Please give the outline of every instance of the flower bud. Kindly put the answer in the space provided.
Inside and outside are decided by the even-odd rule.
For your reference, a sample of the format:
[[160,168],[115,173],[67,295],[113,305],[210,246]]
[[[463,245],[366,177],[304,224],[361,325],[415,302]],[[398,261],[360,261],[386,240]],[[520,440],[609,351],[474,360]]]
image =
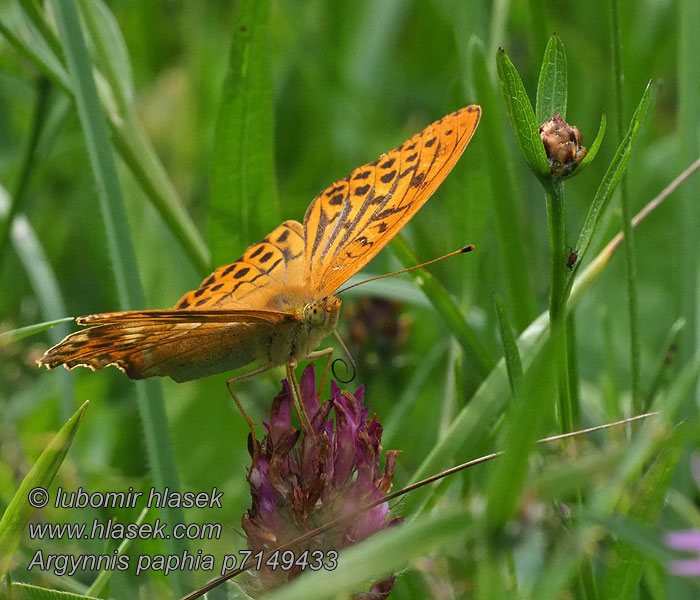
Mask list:
[[578,128],[570,125],[557,113],[539,128],[540,135],[546,151],[551,173],[563,177],[570,175],[585,157],[588,151],[582,144],[582,134]]

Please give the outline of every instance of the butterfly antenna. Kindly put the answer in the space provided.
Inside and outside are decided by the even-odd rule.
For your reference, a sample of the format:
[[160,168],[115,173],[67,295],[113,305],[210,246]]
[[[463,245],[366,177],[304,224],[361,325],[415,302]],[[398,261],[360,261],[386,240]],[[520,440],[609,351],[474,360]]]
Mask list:
[[[331,369],[334,378],[344,384],[350,383],[356,377],[357,369],[354,359],[337,331],[334,328],[333,333],[349,361],[350,366],[348,366],[348,362],[341,358],[337,358],[332,362]],[[336,362],[340,362],[344,367],[346,371],[351,373],[350,377],[346,380],[336,374]],[[353,369],[350,371],[350,367]]]
[[475,249],[475,245],[471,244],[460,249],[426,262],[404,269],[375,277],[353,284],[342,289],[335,294],[340,294],[348,290],[358,286],[364,284],[380,279],[414,270],[420,268],[425,267],[442,260],[458,254],[469,252]]

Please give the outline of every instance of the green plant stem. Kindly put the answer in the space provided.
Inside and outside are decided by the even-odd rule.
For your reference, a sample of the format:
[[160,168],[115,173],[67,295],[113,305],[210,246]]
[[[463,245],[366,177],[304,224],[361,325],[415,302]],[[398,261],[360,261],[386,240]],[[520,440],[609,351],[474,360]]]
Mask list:
[[563,434],[573,429],[573,413],[570,393],[565,322],[566,318],[566,282],[564,270],[566,266],[566,224],[563,185],[561,181],[554,181],[545,187],[549,231],[550,251],[550,321],[552,335],[556,335],[559,341],[557,353],[558,367],[558,401],[560,428]]
[[[626,242],[625,247],[625,256],[630,336],[630,353],[631,391],[633,412],[637,413],[643,410],[643,400],[640,389],[640,361],[636,275],[636,263],[632,221],[632,211],[627,182],[627,178],[623,176],[621,183],[621,197],[623,230]],[[617,142],[621,141],[624,135],[624,124],[626,120],[624,115],[623,86],[624,75],[622,65],[622,50],[621,33],[619,21],[619,0],[613,0],[610,4],[611,10],[612,42],[612,48],[614,75],[614,84],[617,113],[616,124]]]

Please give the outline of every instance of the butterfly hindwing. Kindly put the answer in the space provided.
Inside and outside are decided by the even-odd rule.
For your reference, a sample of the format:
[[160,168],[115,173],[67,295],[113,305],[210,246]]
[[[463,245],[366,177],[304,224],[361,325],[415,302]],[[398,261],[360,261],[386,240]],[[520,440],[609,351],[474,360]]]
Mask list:
[[316,197],[307,211],[304,222],[306,245],[304,264],[309,284],[317,291],[333,292],[372,259],[414,215],[442,182],[459,158],[478,125],[480,114],[479,106],[468,106],[437,121],[401,145],[373,162],[354,170],[351,175],[333,184]]

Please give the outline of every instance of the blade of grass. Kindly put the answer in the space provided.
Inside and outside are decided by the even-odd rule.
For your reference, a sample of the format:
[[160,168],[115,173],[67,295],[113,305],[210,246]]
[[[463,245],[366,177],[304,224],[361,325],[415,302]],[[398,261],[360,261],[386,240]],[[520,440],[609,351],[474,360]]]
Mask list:
[[22,583],[17,583],[12,586],[14,595],[9,600],[38,600],[100,600],[92,596],[83,595],[50,589]]
[[[52,4],[73,83],[78,114],[82,125],[91,166],[98,185],[101,212],[106,229],[110,255],[114,269],[120,303],[123,308],[142,306],[142,293],[115,166],[105,120],[98,97],[89,57],[81,30],[77,11],[74,4],[53,0]],[[180,489],[167,428],[167,421],[160,388],[154,381],[136,386],[139,408],[143,423],[147,450],[156,486],[173,490]],[[172,523],[184,522],[182,509],[165,507],[160,509],[165,521]],[[177,554],[186,549],[186,542],[169,538],[163,541],[169,554]],[[175,571],[172,586],[177,593],[183,589],[183,574]]]
[[[114,105],[103,98],[115,147],[146,195],[202,276],[211,271],[211,259],[209,251],[200,234],[185,210],[173,185],[139,122],[132,104],[127,102],[128,93],[112,93],[112,98],[124,96],[127,113],[114,113]],[[39,35],[26,15],[20,14],[28,24],[26,35],[19,38],[7,23],[0,22],[0,31],[16,50],[36,65],[38,69],[69,95],[74,96],[73,85],[63,66],[62,59],[53,54],[44,40]],[[108,43],[117,35],[109,32],[108,19],[104,16],[93,20],[92,24],[97,27],[96,37],[104,43],[95,43],[97,50],[101,49],[107,53],[121,54],[118,49],[114,50]],[[111,89],[107,86],[100,87],[103,93],[121,89],[125,83],[110,81]],[[117,75],[126,68],[122,65],[114,67],[113,72]],[[101,58],[102,62],[111,62],[113,58]],[[100,26],[108,31],[102,32]]]
[[[65,303],[52,266],[42,246],[28,221],[22,214],[17,214],[13,221],[10,234],[14,248],[23,266],[33,290],[35,297],[41,308],[41,315],[48,321],[57,323],[64,321],[56,327],[50,329],[48,337],[52,344],[56,344],[71,331],[66,321],[73,321],[63,317],[66,313]],[[66,421],[74,411],[73,383],[70,374],[62,368],[57,375],[61,385],[61,417]],[[5,191],[0,185],[0,217],[4,216],[7,212],[9,204]]]
[[319,600],[343,597],[357,591],[360,582],[375,580],[401,569],[408,565],[411,560],[428,554],[435,549],[455,546],[474,536],[475,528],[470,526],[470,515],[466,509],[439,512],[411,523],[410,527],[403,523],[380,532],[342,552],[337,561],[343,568],[306,574],[262,597],[266,600]]
[[37,488],[48,489],[65,457],[72,443],[80,423],[88,405],[87,400],[64,425],[44,450],[23,480],[6,509],[0,521],[0,582],[2,581],[10,565],[13,555],[19,544],[23,532],[31,516],[36,510],[28,499],[31,495],[35,502],[43,502],[39,492],[33,491]]
[[[491,371],[493,362],[488,352],[464,317],[460,309],[442,285],[425,269],[421,268],[409,272],[417,284],[430,300],[433,306],[449,327],[452,333],[463,347],[470,366],[480,381]],[[420,262],[410,248],[400,232],[391,242],[391,246],[402,264],[407,268],[419,264]]]
[[639,131],[647,111],[653,87],[651,82],[649,82],[635,111],[626,134],[619,146],[597,190],[578,239],[577,246],[579,258],[573,270],[568,273],[565,292],[563,296],[563,302],[567,298],[573,285],[574,278],[598,228],[603,216],[622,177],[631,153],[635,146]]
[[[487,111],[482,114],[480,125],[486,132],[481,138],[486,147],[487,157],[486,163],[492,194],[493,210],[498,228],[498,239],[508,290],[509,305],[518,330],[522,331],[537,313],[535,294],[531,279],[529,254],[524,242],[526,238],[522,226],[522,195],[514,183],[511,163],[503,158],[507,156],[505,135],[501,120],[494,111]],[[490,76],[483,45],[479,39],[471,38],[467,52],[468,63],[462,66],[463,71],[470,73],[476,97],[486,106],[496,106],[496,91]]]
[[523,377],[523,369],[519,353],[502,299],[498,293],[494,292],[494,301],[502,344],[504,349],[504,357],[510,385],[512,395],[515,397],[517,391],[521,384]]
[[[639,482],[635,491],[630,494],[631,504],[625,512],[628,519],[636,524],[642,524],[651,527],[657,524],[665,499],[670,480],[680,457],[683,447],[690,437],[687,424],[675,428],[673,435],[669,437],[652,464]],[[635,593],[643,571],[645,558],[636,545],[626,540],[617,538],[611,549],[611,555],[602,588],[602,598],[631,599]]]
[[554,33],[547,44],[545,51],[538,82],[536,106],[536,123],[540,125],[552,118],[557,113],[566,121],[567,101],[567,59],[563,44],[558,36]]
[[[626,275],[629,325],[630,330],[629,345],[632,405],[635,412],[643,410],[643,400],[640,387],[640,355],[638,301],[636,279],[636,264],[633,228],[631,223],[632,215],[631,201],[628,190],[627,179],[624,174],[621,183],[621,198],[623,231],[626,239],[625,254]],[[614,72],[614,86],[617,110],[616,127],[618,144],[623,136],[623,124],[625,119],[624,104],[624,91],[623,87],[624,75],[622,63],[622,36],[619,18],[619,0],[611,0],[610,5],[612,40],[612,52]]]
[[231,260],[233,253],[242,252],[249,243],[263,238],[281,220],[275,192],[273,139],[274,135],[273,92],[268,38],[270,0],[242,0],[239,4],[216,126],[211,168],[210,243],[214,264],[225,264]]
[[487,488],[487,500],[486,519],[489,529],[495,532],[502,528],[519,507],[521,495],[528,469],[528,456],[535,447],[535,442],[540,436],[545,417],[551,412],[551,403],[546,400],[553,398],[556,378],[556,363],[555,351],[559,344],[551,337],[533,361],[506,416],[504,453],[492,471]]
[[60,324],[71,322],[73,321],[73,317],[69,317],[31,325],[13,330],[0,333],[0,346],[11,343],[24,338],[50,329]]
[[680,337],[686,328],[686,322],[684,318],[679,318],[672,326],[662,346],[657,359],[657,368],[648,388],[644,405],[646,409],[650,406],[662,384],[669,378],[669,369],[677,355]]
[[[700,4],[694,0],[681,0],[678,4],[677,13],[678,22],[676,27],[678,43],[677,58],[678,104],[677,114],[678,154],[678,164],[684,164],[689,158],[700,154],[700,141],[697,134],[697,116],[700,103],[700,60],[700,38],[697,34],[700,23]],[[682,207],[676,225],[682,241],[679,251],[683,257],[682,266],[678,273],[677,287],[680,291],[680,314],[686,318],[688,333],[681,338],[679,357],[682,362],[693,355],[698,345],[698,329],[700,322],[700,309],[698,301],[698,273],[700,269],[700,258],[698,254],[698,231],[700,231],[700,215],[698,209],[698,197],[700,197],[700,182],[694,181],[681,192]],[[689,398],[689,402],[696,400]]]

